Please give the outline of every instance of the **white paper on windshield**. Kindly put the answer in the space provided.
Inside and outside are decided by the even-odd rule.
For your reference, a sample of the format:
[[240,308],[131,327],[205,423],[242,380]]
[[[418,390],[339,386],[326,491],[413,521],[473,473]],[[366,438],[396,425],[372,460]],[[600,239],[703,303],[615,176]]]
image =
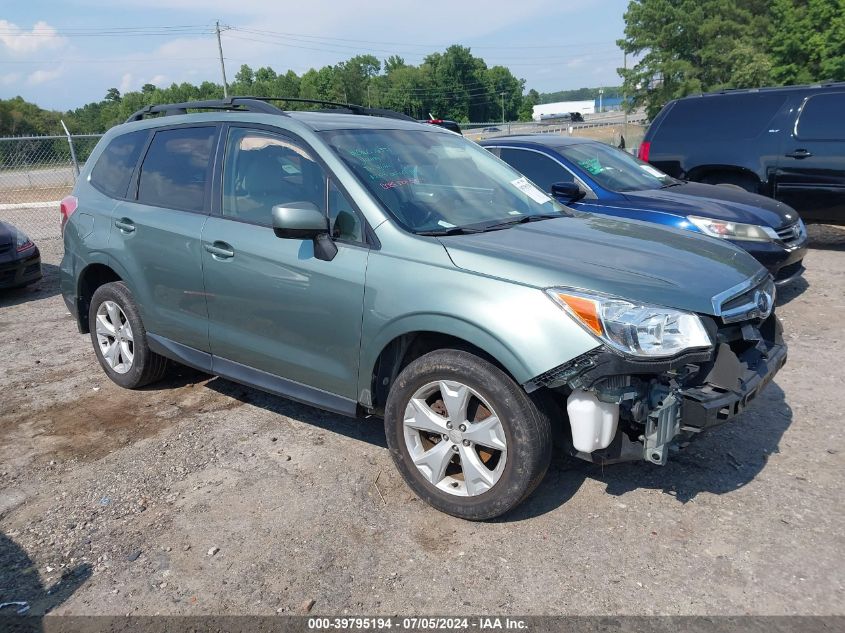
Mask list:
[[548,196],[524,177],[511,181],[511,184],[524,193],[537,203],[542,204],[551,200]]
[[653,176],[659,178],[663,178],[664,174],[650,165],[640,165],[640,168],[647,173]]
[[438,220],[437,224],[445,228],[453,228],[457,225],[455,225],[444,220]]

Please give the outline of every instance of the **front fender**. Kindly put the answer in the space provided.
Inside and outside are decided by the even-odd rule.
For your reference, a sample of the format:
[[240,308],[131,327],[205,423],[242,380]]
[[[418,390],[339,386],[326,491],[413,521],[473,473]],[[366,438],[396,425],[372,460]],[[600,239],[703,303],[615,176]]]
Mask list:
[[357,391],[362,402],[366,402],[376,361],[387,345],[398,336],[419,332],[436,332],[467,341],[493,357],[521,384],[598,346],[597,341],[583,330],[540,289],[459,269],[451,265],[439,266],[430,261],[411,260],[376,252],[371,254],[367,274],[358,383]]

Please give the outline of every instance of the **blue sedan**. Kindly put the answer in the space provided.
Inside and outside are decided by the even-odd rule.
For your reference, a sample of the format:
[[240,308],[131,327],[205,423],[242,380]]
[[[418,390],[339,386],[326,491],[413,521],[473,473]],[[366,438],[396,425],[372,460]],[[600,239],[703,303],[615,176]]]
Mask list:
[[802,261],[807,249],[807,233],[803,222],[796,211],[783,203],[730,186],[709,185],[677,180],[617,148],[593,140],[546,134],[494,138],[482,141],[481,145],[524,174],[538,186],[564,204],[578,210],[652,222],[689,230],[727,240],[745,249],[766,267],[780,286],[803,274]]

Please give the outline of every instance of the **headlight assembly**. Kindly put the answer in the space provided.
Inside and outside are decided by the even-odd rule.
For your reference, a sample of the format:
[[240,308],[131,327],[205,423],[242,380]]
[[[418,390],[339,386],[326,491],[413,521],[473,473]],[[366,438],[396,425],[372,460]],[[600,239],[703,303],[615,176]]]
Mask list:
[[669,308],[640,304],[612,297],[561,288],[554,288],[547,291],[550,297],[590,333],[615,350],[627,355],[652,358],[673,356],[685,351],[712,347],[712,342],[699,316],[695,314]]
[[713,237],[746,241],[768,242],[777,240],[778,236],[774,229],[764,226],[740,223],[696,216],[687,216],[689,222],[706,234]]

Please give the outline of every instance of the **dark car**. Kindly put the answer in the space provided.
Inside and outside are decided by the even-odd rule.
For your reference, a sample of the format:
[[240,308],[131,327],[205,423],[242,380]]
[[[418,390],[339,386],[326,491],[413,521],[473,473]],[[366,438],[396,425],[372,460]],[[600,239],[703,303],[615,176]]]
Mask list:
[[4,289],[21,287],[39,280],[42,276],[40,253],[38,249],[29,237],[19,229],[8,223],[0,221],[0,289]]
[[538,186],[572,208],[681,228],[728,240],[748,251],[768,269],[778,284],[785,284],[803,272],[802,261],[806,251],[807,233],[798,213],[783,203],[733,188],[686,182],[673,178],[621,150],[596,141],[558,135],[538,134],[491,139],[480,143],[524,174]]
[[652,122],[639,149],[639,157],[676,178],[714,184],[730,184],[777,199],[797,209],[805,220],[841,224],[845,222],[845,82],[818,85],[731,91],[693,96],[669,102]]
[[421,120],[420,122],[439,126],[458,134],[462,134],[462,131],[458,123],[452,120],[448,120],[435,118]]

